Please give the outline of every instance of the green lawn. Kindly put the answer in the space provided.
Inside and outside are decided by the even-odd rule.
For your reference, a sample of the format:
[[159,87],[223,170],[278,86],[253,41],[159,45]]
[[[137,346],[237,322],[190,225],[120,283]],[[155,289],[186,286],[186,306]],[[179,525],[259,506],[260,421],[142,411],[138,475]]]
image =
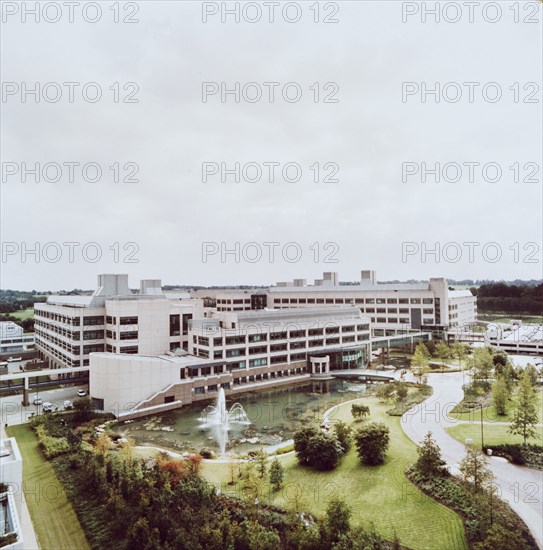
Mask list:
[[23,310],[19,310],[12,312],[11,312],[7,314],[17,318],[22,321],[24,320],[33,318],[34,314],[34,309],[32,308],[28,308]]
[[[391,405],[381,404],[374,397],[360,400],[370,405],[371,419],[385,422],[390,429],[391,443],[386,464],[376,467],[362,466],[353,447],[335,470],[331,472],[322,472],[299,466],[293,454],[279,457],[285,469],[284,489],[276,493],[270,492],[266,482],[261,498],[291,509],[297,499],[299,507],[318,515],[323,514],[330,499],[336,497],[344,499],[353,510],[352,523],[368,527],[372,524],[381,535],[391,540],[396,532],[402,544],[414,549],[467,548],[462,521],[456,513],[421,493],[403,475],[405,468],[416,460],[416,445],[409,440],[401,428],[399,417],[390,417],[384,413]],[[228,464],[210,461],[203,463],[202,474],[211,481],[223,485],[223,491],[238,492],[237,486],[229,487],[230,469]],[[330,418],[353,422],[350,412],[351,402],[339,406],[336,413]]]
[[[483,409],[483,420],[486,422],[500,423],[505,422],[511,422],[513,419],[513,415],[514,411],[512,402],[510,403],[506,415],[502,416],[497,415],[494,405],[484,408]],[[481,413],[479,408],[475,408],[471,412],[459,413],[449,413],[450,417],[459,420],[479,422]],[[538,402],[539,407],[538,412],[539,419],[538,422],[543,424],[543,409],[540,402]]]
[[10,437],[15,437],[23,459],[23,482],[26,489],[25,496],[32,521],[40,547],[45,550],[86,550],[90,548],[76,514],[65,493],[52,467],[39,448],[37,440],[29,424],[7,427],[7,432]]
[[[509,426],[497,424],[493,425],[485,424],[483,427],[484,445],[515,444],[519,444],[523,443],[523,437],[521,436],[508,433]],[[481,431],[480,424],[476,422],[470,424],[460,424],[447,429],[448,433],[460,442],[464,443],[466,438],[472,438],[475,446],[481,446]],[[543,427],[537,427],[538,437],[532,439],[528,439],[528,443],[543,445]]]
[[[483,408],[483,420],[486,422],[510,422],[513,420],[514,406],[514,402],[510,399],[506,415],[502,416],[497,415],[495,408],[493,405]],[[476,407],[471,412],[457,413],[449,413],[450,417],[459,420],[473,421],[478,422],[480,419],[480,408]],[[539,423],[543,423],[543,391],[539,390],[537,393],[538,398],[536,402],[538,409]]]

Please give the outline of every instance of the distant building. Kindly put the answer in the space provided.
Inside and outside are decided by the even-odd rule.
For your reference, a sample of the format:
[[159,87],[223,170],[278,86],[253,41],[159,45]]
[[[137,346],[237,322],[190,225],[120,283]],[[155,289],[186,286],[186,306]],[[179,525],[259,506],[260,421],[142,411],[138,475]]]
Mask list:
[[34,345],[34,334],[24,334],[23,328],[14,322],[10,321],[2,321],[0,324],[0,354],[23,351],[27,349],[31,349]]
[[6,340],[12,338],[18,338],[22,337],[24,332],[23,328],[14,322],[10,321],[2,321],[0,324],[0,340]]
[[[279,282],[267,290],[266,304],[268,308],[304,308],[343,305],[352,305],[358,307],[361,313],[371,319],[373,336],[390,336],[404,333],[409,330],[450,328],[460,326],[471,326],[477,322],[477,300],[469,290],[455,291],[449,290],[447,280],[443,278],[432,278],[426,283],[378,283],[375,271],[362,270],[360,284],[354,285],[340,285],[337,272],[325,272],[322,279],[315,280],[313,285],[309,285],[305,279],[296,279],[291,282]],[[254,309],[251,305],[249,295],[227,291],[215,293],[218,311],[236,311]]]

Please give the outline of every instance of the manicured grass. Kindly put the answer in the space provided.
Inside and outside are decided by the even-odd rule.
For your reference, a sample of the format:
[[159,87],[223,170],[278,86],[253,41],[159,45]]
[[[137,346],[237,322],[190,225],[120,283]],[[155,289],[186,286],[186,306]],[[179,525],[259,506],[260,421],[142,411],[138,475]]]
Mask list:
[[[508,433],[509,425],[492,424],[494,425],[485,424],[483,427],[484,445],[515,444],[523,444],[523,437],[519,435],[515,435]],[[447,429],[448,433],[453,437],[464,444],[466,438],[472,438],[475,446],[481,446],[481,431],[480,424],[475,422],[470,424],[461,424]],[[543,445],[543,427],[537,427],[538,437],[526,440],[529,443]]]
[[[507,414],[502,416],[497,415],[495,408],[493,405],[483,408],[483,420],[486,422],[510,422],[513,420],[514,410],[514,402],[510,400],[507,410]],[[480,408],[476,407],[472,411],[461,413],[449,413],[450,417],[458,420],[462,420],[478,422],[480,419]],[[538,389],[536,404],[538,408],[539,423],[543,423],[543,391]]]
[[28,309],[14,311],[9,313],[8,314],[22,321],[33,318],[34,314],[34,309],[32,308],[26,308]]
[[77,516],[64,491],[51,464],[45,457],[39,448],[37,440],[32,430],[28,424],[7,427],[8,436],[15,437],[23,459],[23,484],[26,489],[25,497],[36,534],[40,547],[45,550],[85,550],[90,548]]
[[[391,417],[385,414],[390,405],[380,403],[374,398],[359,399],[371,408],[371,421],[382,421],[389,427],[391,443],[386,464],[376,467],[362,466],[353,447],[333,472],[323,472],[299,466],[293,454],[278,457],[285,469],[284,488],[276,493],[270,490],[266,482],[260,500],[268,500],[277,505],[292,509],[294,504],[319,516],[323,514],[330,499],[336,497],[343,498],[353,511],[352,524],[368,527],[372,524],[383,537],[391,539],[397,534],[402,544],[414,549],[441,548],[467,548],[462,521],[456,513],[423,494],[404,477],[404,470],[417,459],[416,446],[403,432],[399,417]],[[231,477],[229,464],[209,461],[202,465],[202,474],[211,481],[223,485],[221,490],[239,494],[239,487],[226,485]],[[339,406],[330,419],[354,422],[350,412],[352,403],[346,403]],[[355,428],[362,424],[354,423]]]
[[[483,408],[483,420],[486,422],[498,423],[509,422],[513,421],[514,411],[513,403],[510,403],[506,415],[502,416],[497,415],[494,406]],[[480,421],[480,408],[476,408],[471,411],[463,413],[449,413],[449,416],[458,420],[478,422]],[[543,409],[539,401],[539,407],[538,414],[539,418],[538,422],[543,424]]]

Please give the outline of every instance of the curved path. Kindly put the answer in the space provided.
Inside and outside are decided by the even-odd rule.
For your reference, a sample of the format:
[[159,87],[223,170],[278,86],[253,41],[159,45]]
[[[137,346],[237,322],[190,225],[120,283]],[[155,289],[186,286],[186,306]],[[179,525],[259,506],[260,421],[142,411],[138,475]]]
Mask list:
[[[458,421],[447,416],[451,409],[463,399],[462,380],[462,373],[430,374],[427,379],[434,391],[432,396],[403,415],[401,419],[402,428],[408,437],[418,444],[422,441],[427,432],[431,431],[441,450],[442,455],[451,469],[452,473],[458,473],[458,467],[465,454],[465,446],[449,435],[445,429],[458,423]],[[514,465],[498,457],[490,457],[490,467],[495,477],[494,482],[498,487],[498,493],[528,525],[540,548],[543,548],[543,472]]]

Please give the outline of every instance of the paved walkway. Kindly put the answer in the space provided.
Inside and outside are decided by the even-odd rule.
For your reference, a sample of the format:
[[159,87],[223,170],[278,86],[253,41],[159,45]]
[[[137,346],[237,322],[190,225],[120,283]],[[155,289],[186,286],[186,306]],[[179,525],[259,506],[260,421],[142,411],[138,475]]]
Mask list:
[[[422,441],[427,432],[431,431],[442,452],[443,457],[451,468],[452,473],[458,473],[458,466],[465,454],[465,446],[453,438],[444,429],[459,422],[448,417],[448,413],[463,399],[462,380],[462,373],[457,373],[433,374],[428,375],[428,382],[434,389],[434,395],[402,416],[401,425],[408,437],[418,444]],[[529,527],[540,548],[543,548],[543,472],[514,465],[498,457],[490,457],[490,467],[495,477],[494,482],[498,487],[498,491],[503,500],[507,501]]]

